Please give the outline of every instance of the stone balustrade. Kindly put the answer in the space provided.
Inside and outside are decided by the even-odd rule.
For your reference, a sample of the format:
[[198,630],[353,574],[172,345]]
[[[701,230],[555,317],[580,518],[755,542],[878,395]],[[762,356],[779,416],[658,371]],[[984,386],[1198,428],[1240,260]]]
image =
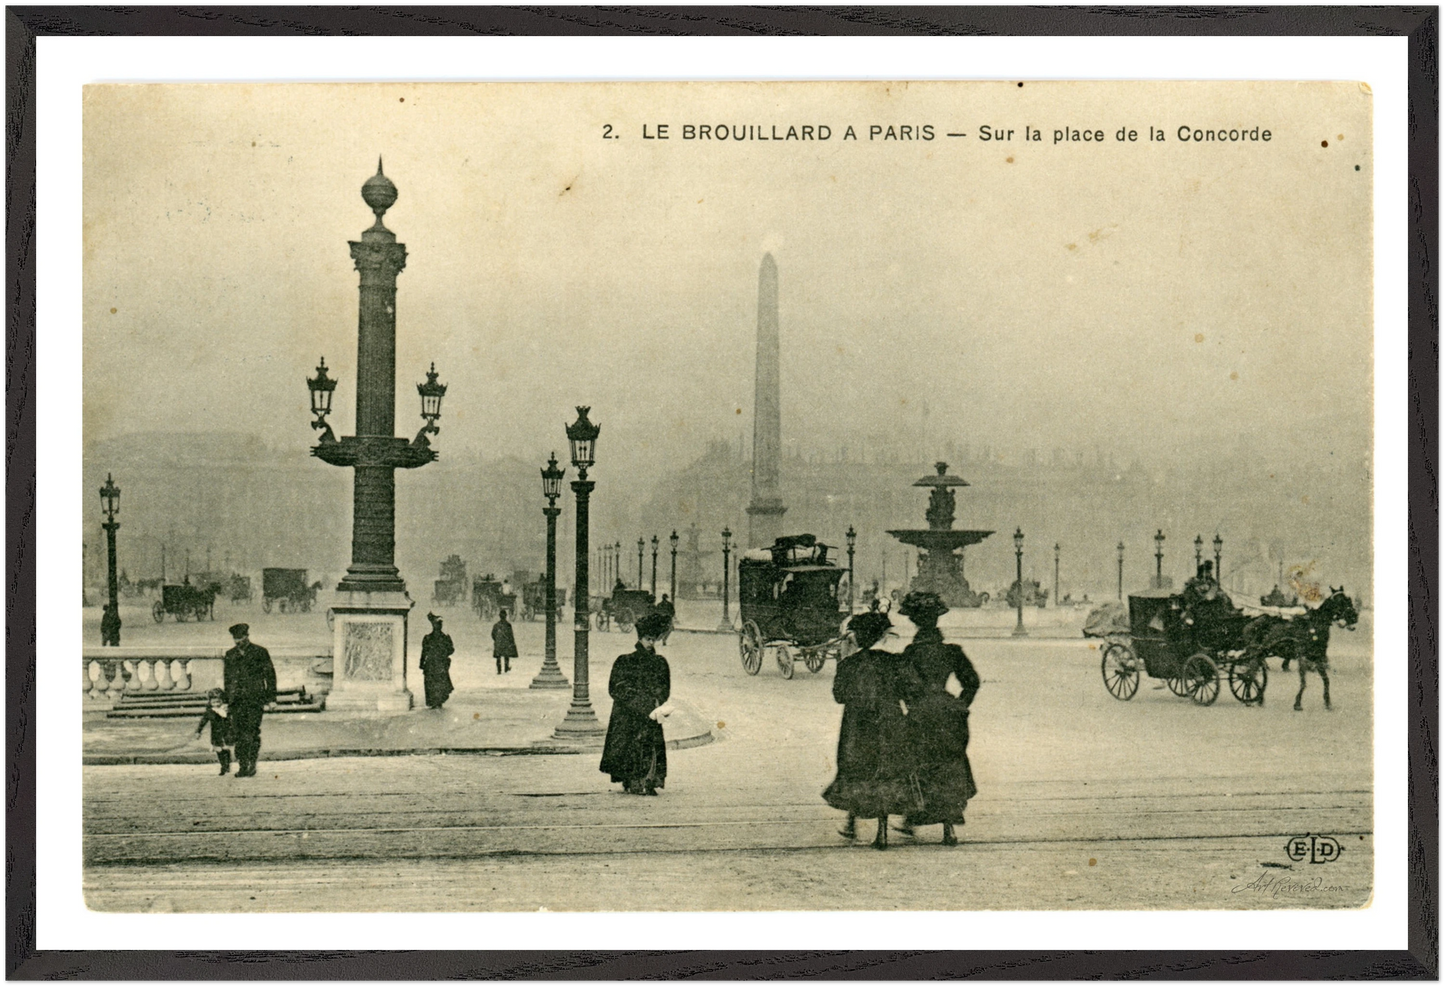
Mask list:
[[[224,648],[153,647],[86,647],[82,656],[82,680],[83,698],[87,705],[112,705],[125,693],[158,692],[204,692],[224,685]],[[330,692],[330,648],[278,648],[268,648],[276,669],[278,690],[303,688],[315,695]]]

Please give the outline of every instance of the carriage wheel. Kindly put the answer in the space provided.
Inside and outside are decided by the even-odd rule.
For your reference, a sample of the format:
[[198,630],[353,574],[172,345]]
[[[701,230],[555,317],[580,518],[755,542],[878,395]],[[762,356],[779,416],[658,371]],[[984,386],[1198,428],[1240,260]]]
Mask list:
[[625,634],[630,633],[634,622],[632,612],[625,612],[617,614],[617,622],[620,630]]
[[779,644],[776,648],[776,660],[782,675],[785,679],[792,679],[794,672],[794,660],[791,652],[786,644]]
[[1131,648],[1121,643],[1113,642],[1105,646],[1101,661],[1101,673],[1107,690],[1118,700],[1129,701],[1136,693],[1139,685],[1140,675],[1136,658]]
[[1237,700],[1246,704],[1263,704],[1268,675],[1267,668],[1263,659],[1252,659],[1231,664],[1228,677],[1231,691]]
[[740,655],[744,669],[750,675],[758,675],[762,664],[762,645],[760,632],[756,625],[753,621],[745,621],[739,635],[739,645]]
[[1175,695],[1181,697],[1189,697],[1189,692],[1183,672],[1184,665],[1180,665],[1174,674],[1167,676],[1164,681],[1171,692]]
[[1201,652],[1189,658],[1184,667],[1184,683],[1187,693],[1196,704],[1206,706],[1213,704],[1219,695],[1220,687],[1218,666],[1208,654]]
[[816,674],[821,671],[825,664],[826,658],[826,650],[822,648],[815,649],[806,649],[802,653],[805,666],[810,673]]
[[153,604],[152,611],[153,618],[156,623],[162,623],[164,619],[165,613],[164,605],[161,601],[157,601]]
[[272,610],[272,599],[268,597],[263,597],[263,602],[262,606],[263,612],[269,614]]

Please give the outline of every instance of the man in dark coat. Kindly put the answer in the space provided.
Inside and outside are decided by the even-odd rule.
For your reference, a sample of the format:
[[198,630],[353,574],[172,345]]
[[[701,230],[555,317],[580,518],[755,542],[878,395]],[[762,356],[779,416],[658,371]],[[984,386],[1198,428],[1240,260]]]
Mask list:
[[[937,593],[915,592],[906,595],[899,611],[917,626],[913,641],[904,649],[903,658],[913,666],[920,687],[910,702],[909,724],[917,774],[924,805],[906,815],[905,832],[916,826],[943,823],[943,845],[957,845],[954,826],[964,824],[964,808],[977,791],[967,753],[969,738],[969,708],[980,686],[980,678],[961,646],[945,643],[936,621],[949,610]],[[959,691],[954,695],[949,686],[955,681]]]
[[667,768],[665,739],[661,722],[670,710],[666,705],[670,696],[670,668],[665,658],[655,652],[656,641],[669,629],[666,617],[654,611],[636,621],[638,640],[635,652],[619,656],[613,665],[609,681],[609,692],[613,702],[599,770],[610,775],[612,782],[622,782],[628,794],[656,795],[658,788],[664,787]]
[[432,631],[423,638],[421,646],[420,668],[423,674],[426,704],[429,708],[440,709],[454,689],[449,673],[454,646],[451,637],[443,632],[443,618],[434,613],[428,613],[427,617],[432,624]]
[[122,622],[116,606],[106,602],[103,608],[103,615],[101,621],[102,646],[119,646]]
[[675,606],[669,598],[668,594],[662,594],[661,600],[656,606],[656,611],[667,619],[667,627],[659,639],[659,643],[665,646],[675,623]]
[[860,649],[840,660],[833,684],[833,696],[844,708],[837,745],[837,776],[823,793],[824,801],[849,813],[840,834],[849,840],[856,838],[856,817],[877,819],[874,848],[887,849],[888,815],[915,812],[921,805],[911,772],[913,761],[906,700],[919,690],[911,664],[896,655],[874,648],[892,626],[887,614],[870,612],[852,616],[847,627]]
[[261,722],[265,706],[276,701],[276,671],[266,648],[250,643],[248,624],[238,623],[228,629],[236,644],[224,655],[224,678],[226,695],[229,701],[235,739],[235,749],[238,765],[237,778],[254,776],[261,743]]
[[494,654],[498,674],[502,674],[504,670],[510,673],[510,660],[518,656],[517,646],[514,639],[512,627],[509,622],[507,610],[503,609],[499,613],[499,617],[491,630]]

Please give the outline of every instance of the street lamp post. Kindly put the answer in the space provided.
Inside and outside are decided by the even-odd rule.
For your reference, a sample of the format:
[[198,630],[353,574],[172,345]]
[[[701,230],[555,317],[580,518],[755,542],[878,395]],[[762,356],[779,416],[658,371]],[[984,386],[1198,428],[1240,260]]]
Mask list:
[[854,572],[854,558],[857,534],[851,523],[845,534],[848,558],[848,576],[849,580],[848,597],[848,611],[851,616],[853,612],[855,599]]
[[675,528],[669,538],[671,554],[670,591],[670,597],[675,608],[677,597],[677,555],[678,545],[680,540]]
[[572,702],[562,722],[555,730],[554,738],[566,740],[589,740],[602,736],[605,732],[590,704],[588,659],[589,629],[589,497],[596,483],[587,479],[587,469],[595,463],[595,444],[601,427],[589,421],[587,415],[589,406],[577,406],[578,420],[566,428],[573,466],[578,469],[578,479],[570,482],[576,501],[575,597],[574,602],[574,669]]
[[328,709],[395,711],[410,709],[413,700],[406,683],[407,621],[413,603],[395,563],[395,470],[419,468],[438,458],[427,437],[440,433],[437,424],[447,386],[438,382],[434,363],[425,383],[417,385],[424,425],[411,442],[395,436],[396,382],[396,282],[406,263],[407,249],[383,223],[383,214],[396,202],[399,192],[378,164],[378,172],[364,183],[360,194],[377,219],[349,248],[359,276],[359,307],[355,435],[337,438],[326,421],[337,382],[327,375],[324,360],[307,383],[311,394],[312,428],[322,433],[311,454],[329,464],[354,469],[351,562],[330,609],[334,615],[333,652],[337,657],[335,682],[327,700]]
[[1023,595],[1022,572],[1022,558],[1024,538],[1021,528],[1017,528],[1013,538],[1016,554],[1017,618],[1016,625],[1012,633],[1013,637],[1023,637],[1029,635],[1023,623]]
[[612,588],[616,583],[621,582],[621,548],[620,541],[615,541],[613,548],[613,565],[612,582],[603,587],[610,596]]
[[543,510],[546,521],[545,629],[544,662],[539,672],[529,685],[534,689],[560,689],[569,687],[569,683],[560,670],[556,657],[556,522],[561,510],[555,504],[561,493],[561,485],[566,469],[559,468],[553,452],[546,467],[541,469],[543,492],[548,504]]
[[1054,603],[1056,608],[1060,605],[1059,590],[1060,578],[1059,580],[1060,564],[1060,556],[1061,546],[1057,541],[1054,547],[1055,560],[1053,593]]
[[1203,542],[1202,536],[1197,534],[1194,542],[1196,562],[1196,574],[1203,562],[1202,556]]
[[1156,545],[1156,567],[1155,588],[1163,588],[1162,567],[1163,544],[1166,538],[1162,533],[1162,529],[1159,529],[1154,537]]
[[658,537],[655,533],[651,539],[651,547],[652,551],[651,556],[652,565],[651,572],[651,594],[656,600],[657,578],[657,564],[659,548],[659,541]]
[[120,621],[119,616],[116,541],[116,532],[121,524],[114,519],[119,512],[120,489],[114,483],[109,473],[106,482],[100,489],[103,513],[106,518],[102,525],[107,537],[108,579],[108,598],[107,613],[102,619],[102,646],[120,646]]
[[731,632],[734,628],[729,615],[729,586],[730,564],[730,542],[732,534],[729,528],[725,526],[721,534],[722,540],[722,550],[724,562],[723,571],[723,614],[718,630],[727,632]]
[[1223,540],[1217,532],[1212,542],[1212,546],[1214,550],[1215,568],[1215,579],[1217,584],[1222,588],[1223,584],[1222,573],[1222,564],[1221,557]]
[[643,574],[645,543],[645,538],[639,537],[637,544],[638,549],[637,570],[637,586],[639,590],[644,588]]
[[1118,582],[1117,597],[1118,601],[1122,602],[1123,573],[1124,569],[1124,556],[1125,548],[1124,544],[1121,540],[1117,545],[1118,561]]

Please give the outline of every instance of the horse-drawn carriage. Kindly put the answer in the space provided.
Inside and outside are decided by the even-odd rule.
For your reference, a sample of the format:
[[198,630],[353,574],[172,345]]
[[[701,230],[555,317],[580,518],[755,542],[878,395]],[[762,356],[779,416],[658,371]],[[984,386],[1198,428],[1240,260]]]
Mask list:
[[828,559],[829,546],[819,543],[812,534],[779,537],[771,548],[750,550],[739,561],[740,654],[745,671],[754,676],[761,670],[765,650],[771,649],[784,678],[793,678],[795,653],[809,671],[817,674],[829,658],[840,658],[846,633],[847,609],[839,604],[838,584],[847,571]]
[[[531,621],[545,616],[547,589],[545,574],[533,582],[524,583],[522,589],[522,604],[521,615],[524,620]],[[563,610],[566,599],[566,588],[558,585],[555,589],[555,598],[556,620],[560,622],[563,618]]]
[[228,579],[224,590],[232,603],[250,603],[253,598],[251,577],[232,573]]
[[473,578],[472,589],[472,608],[481,620],[494,620],[501,609],[506,609],[512,617],[516,612],[516,593],[506,591],[509,587],[495,578],[493,574]]
[[627,589],[619,583],[608,597],[597,600],[596,617],[597,630],[608,630],[614,621],[623,632],[629,632],[639,619],[652,611],[655,606],[655,600],[651,593],[641,589]]
[[292,612],[309,612],[315,600],[320,583],[307,584],[307,569],[263,568],[262,573],[262,587],[263,591],[262,610],[269,614],[274,607],[283,613]]
[[433,602],[438,605],[448,606],[465,601],[467,592],[466,573],[466,564],[458,555],[453,554],[439,564],[439,577],[434,583]]
[[198,621],[205,619],[214,619],[214,601],[221,587],[217,584],[193,585],[187,582],[162,586],[162,598],[153,604],[152,613],[154,621],[161,624],[168,613],[180,623],[192,618]]
[[1118,700],[1131,700],[1138,689],[1141,667],[1152,678],[1161,679],[1175,695],[1189,698],[1199,705],[1210,705],[1219,697],[1221,675],[1227,678],[1231,693],[1243,704],[1262,704],[1268,676],[1263,654],[1248,645],[1244,631],[1252,619],[1214,588],[1207,587],[1203,593],[1188,585],[1184,593],[1175,593],[1163,588],[1129,596],[1129,633],[1108,635],[1101,657],[1101,671],[1106,689]]

